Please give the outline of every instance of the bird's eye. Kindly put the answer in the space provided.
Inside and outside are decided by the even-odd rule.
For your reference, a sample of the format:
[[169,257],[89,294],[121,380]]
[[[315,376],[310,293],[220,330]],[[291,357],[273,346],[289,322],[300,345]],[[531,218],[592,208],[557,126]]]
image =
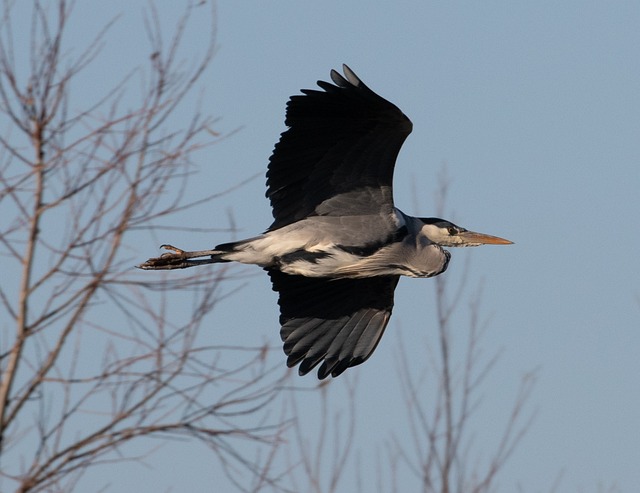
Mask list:
[[452,236],[458,234],[458,230],[454,227],[449,227],[448,229],[448,233]]

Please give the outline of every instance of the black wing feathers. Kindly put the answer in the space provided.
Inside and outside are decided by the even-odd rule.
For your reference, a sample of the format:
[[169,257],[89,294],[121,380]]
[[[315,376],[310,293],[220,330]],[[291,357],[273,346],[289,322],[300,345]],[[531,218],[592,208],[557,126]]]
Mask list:
[[[314,214],[317,206],[327,199],[339,194],[367,187],[391,187],[396,157],[404,141],[411,131],[412,125],[408,118],[394,105],[382,98],[366,87],[348,67],[344,66],[346,79],[333,70],[330,75],[335,85],[320,80],[318,84],[322,90],[302,90],[303,95],[292,96],[287,105],[285,124],[291,128],[283,133],[272,154],[267,175],[267,188],[266,196],[270,199],[275,220],[269,229],[276,229]],[[379,209],[391,209],[393,202],[372,205]]]
[[303,376],[324,360],[317,376],[322,379],[330,374],[335,377],[348,368],[364,362],[371,354],[377,345],[389,320],[392,311],[394,290],[399,279],[396,275],[363,279],[340,279],[312,278],[288,275],[276,270],[268,270],[274,288],[279,294],[281,337],[284,342],[284,350],[288,357],[287,363],[290,368],[300,362],[299,373]]

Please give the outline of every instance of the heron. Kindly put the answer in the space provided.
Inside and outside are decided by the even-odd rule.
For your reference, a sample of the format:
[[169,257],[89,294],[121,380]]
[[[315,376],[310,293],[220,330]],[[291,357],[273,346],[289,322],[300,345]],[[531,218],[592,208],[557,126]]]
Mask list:
[[258,265],[266,271],[279,298],[281,334],[288,367],[299,365],[298,373],[303,376],[319,365],[318,378],[336,377],[349,368],[361,364],[372,355],[388,324],[394,303],[394,292],[400,277],[429,278],[445,272],[451,253],[444,247],[469,247],[487,244],[504,245],[513,243],[507,239],[471,231],[441,218],[409,216],[394,206],[392,182],[395,162],[403,143],[412,130],[412,123],[400,109],[368,88],[346,64],[342,75],[334,69],[330,73],[331,82],[317,81],[319,89],[305,89],[290,98],[286,107],[285,124],[288,128],[282,133],[269,160],[266,197],[270,200],[274,221],[264,233],[247,239],[221,244],[211,250],[185,251],[170,245],[162,245],[169,251],[140,265],[143,270],[180,269],[208,263],[233,262]]

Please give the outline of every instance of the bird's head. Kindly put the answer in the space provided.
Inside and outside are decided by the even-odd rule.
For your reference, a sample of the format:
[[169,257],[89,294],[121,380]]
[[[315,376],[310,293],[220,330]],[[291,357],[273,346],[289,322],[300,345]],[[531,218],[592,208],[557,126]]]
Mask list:
[[514,243],[506,239],[481,233],[470,231],[456,225],[449,221],[438,218],[419,218],[423,224],[421,228],[423,234],[434,243],[446,247],[469,247],[487,244],[505,245]]

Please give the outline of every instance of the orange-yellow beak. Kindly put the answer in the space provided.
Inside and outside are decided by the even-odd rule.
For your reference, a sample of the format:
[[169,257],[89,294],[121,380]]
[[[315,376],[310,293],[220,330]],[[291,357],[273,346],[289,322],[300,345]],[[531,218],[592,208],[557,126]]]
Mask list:
[[469,231],[465,231],[458,234],[459,237],[463,240],[463,244],[470,246],[486,244],[500,245],[504,245],[513,244],[513,242],[509,240],[499,237],[486,234]]

